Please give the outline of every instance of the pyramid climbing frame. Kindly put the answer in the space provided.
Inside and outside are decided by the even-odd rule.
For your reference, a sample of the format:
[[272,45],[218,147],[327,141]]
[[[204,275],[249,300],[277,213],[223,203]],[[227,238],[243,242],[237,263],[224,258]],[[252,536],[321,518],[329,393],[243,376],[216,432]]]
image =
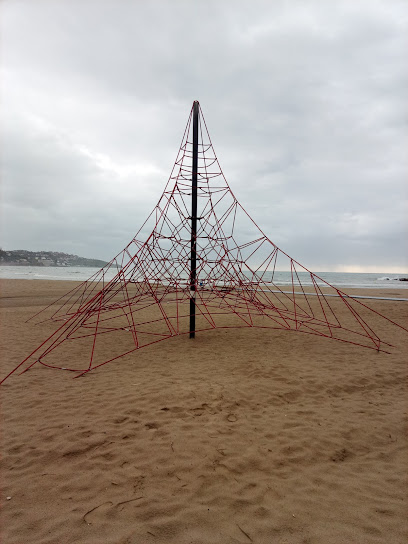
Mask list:
[[[253,221],[235,197],[224,176],[215,153],[199,103],[194,101],[173,169],[163,193],[153,211],[126,248],[97,273],[33,317],[36,322],[45,323],[51,320],[58,325],[55,331],[2,381],[18,370],[24,372],[37,363],[46,367],[75,371],[77,377],[108,363],[119,360],[146,346],[183,334],[194,338],[196,333],[219,328],[258,327],[306,333],[382,351],[387,345],[370,326],[370,317],[378,313],[329,284],[308,270],[276,246]],[[278,285],[276,279],[282,269],[290,273],[291,280],[286,286]],[[68,349],[70,365],[62,364]],[[399,327],[404,328],[385,317],[380,316]]]

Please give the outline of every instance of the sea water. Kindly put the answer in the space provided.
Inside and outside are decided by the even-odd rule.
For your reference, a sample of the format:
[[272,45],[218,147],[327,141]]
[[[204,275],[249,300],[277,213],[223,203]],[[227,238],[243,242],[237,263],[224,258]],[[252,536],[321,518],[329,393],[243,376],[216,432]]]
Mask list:
[[[0,278],[34,280],[38,279],[51,280],[85,281],[99,271],[99,268],[87,267],[44,267],[22,266],[0,266]],[[313,272],[323,280],[334,286],[342,288],[391,288],[408,289],[408,282],[398,280],[402,277],[408,277],[408,274],[360,273],[328,272]],[[289,286],[292,282],[291,272],[275,271],[273,280],[274,284],[281,286]],[[312,284],[309,273],[299,272],[298,275],[302,284],[306,286]],[[105,280],[109,281],[115,276],[116,270],[112,269],[106,273]],[[272,278],[272,272],[266,271],[263,276],[264,281],[270,282]],[[294,277],[295,283],[298,283]]]

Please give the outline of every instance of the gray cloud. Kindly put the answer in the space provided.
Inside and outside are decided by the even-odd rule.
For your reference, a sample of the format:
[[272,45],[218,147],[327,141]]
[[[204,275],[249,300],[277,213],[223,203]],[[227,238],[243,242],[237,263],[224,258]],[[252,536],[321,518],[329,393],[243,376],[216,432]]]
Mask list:
[[120,251],[138,229],[159,198],[170,173],[193,100],[199,98],[222,168],[236,196],[271,239],[300,262],[315,270],[358,266],[379,270],[408,269],[408,256],[403,244],[407,234],[407,112],[405,98],[408,76],[406,57],[408,14],[406,3],[398,1],[276,2],[184,2],[50,1],[5,0],[2,4],[3,55],[2,60],[2,170],[3,244],[6,248],[51,249],[108,259]]

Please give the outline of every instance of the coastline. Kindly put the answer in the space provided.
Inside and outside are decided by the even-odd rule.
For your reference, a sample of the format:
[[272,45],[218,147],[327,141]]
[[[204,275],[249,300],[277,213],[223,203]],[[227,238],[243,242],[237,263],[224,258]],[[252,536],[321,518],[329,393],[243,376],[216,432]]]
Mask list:
[[[19,291],[24,295],[46,289],[47,293],[54,293],[60,296],[69,291],[82,284],[84,280],[78,281],[61,279],[38,279],[0,278],[0,294]],[[386,286],[372,287],[344,287],[340,286],[335,288],[343,292],[352,295],[358,295],[361,291],[365,295],[388,297],[395,296],[408,298],[408,288],[404,286],[396,285],[391,287]],[[291,287],[285,284],[277,286],[281,291],[288,291]],[[311,286],[304,286],[305,292],[312,293],[315,289]],[[331,293],[330,288],[325,287],[321,287],[322,292]],[[300,292],[299,287],[295,287],[296,292]],[[272,284],[271,289],[276,289]]]

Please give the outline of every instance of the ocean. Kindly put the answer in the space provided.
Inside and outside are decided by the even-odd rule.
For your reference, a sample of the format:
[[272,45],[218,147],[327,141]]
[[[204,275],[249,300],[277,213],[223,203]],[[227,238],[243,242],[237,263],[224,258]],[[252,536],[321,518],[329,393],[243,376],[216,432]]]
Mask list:
[[[20,266],[0,266],[0,278],[38,280],[38,279],[51,280],[85,281],[97,272],[99,268],[83,267],[42,267]],[[404,277],[408,277],[408,274],[360,273],[326,272],[313,272],[318,276],[332,285],[341,288],[389,288],[408,289],[408,282],[400,281],[397,278]],[[286,286],[291,285],[291,276],[290,272],[283,272],[275,272],[274,283],[280,286]],[[300,272],[299,277],[303,285],[311,285],[310,276],[304,272]],[[114,269],[105,276],[108,281],[114,277]],[[272,273],[266,271],[264,279],[270,282]]]

